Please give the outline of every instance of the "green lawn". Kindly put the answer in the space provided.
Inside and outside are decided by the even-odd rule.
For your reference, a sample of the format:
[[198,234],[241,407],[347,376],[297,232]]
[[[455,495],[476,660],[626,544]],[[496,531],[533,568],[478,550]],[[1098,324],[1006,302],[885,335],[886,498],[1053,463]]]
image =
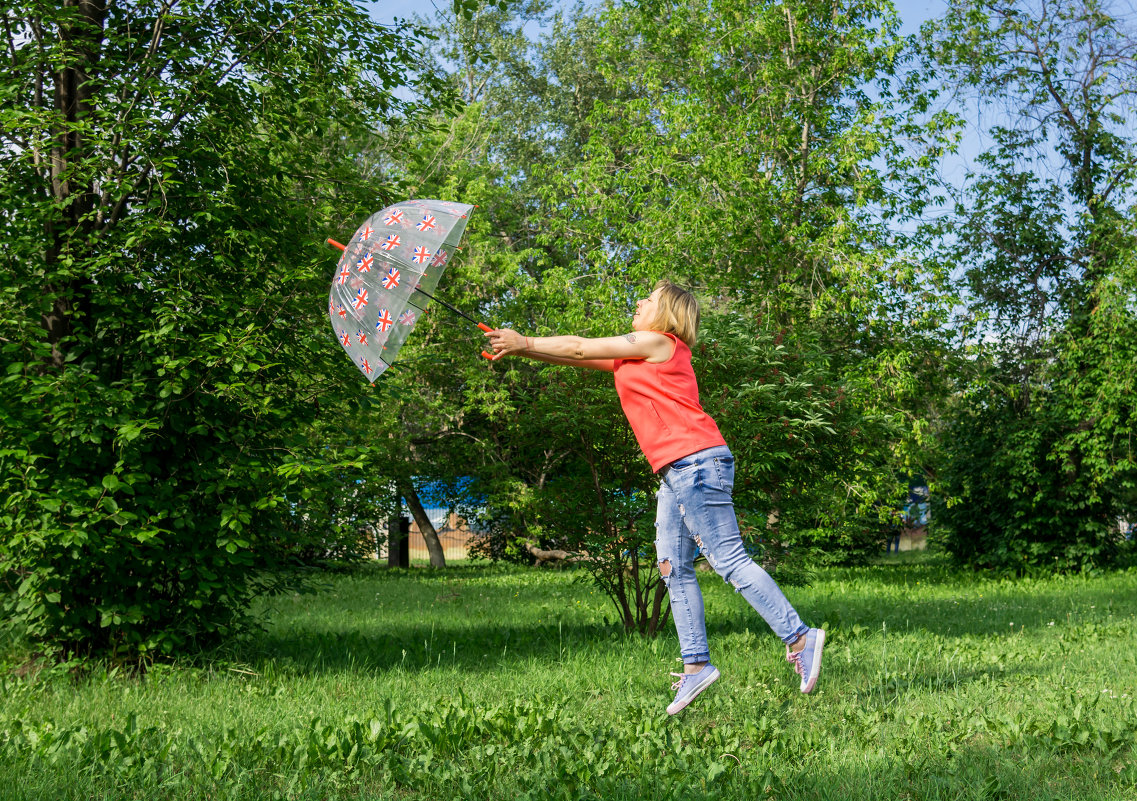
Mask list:
[[1137,573],[1008,582],[955,572],[925,559],[822,572],[812,586],[787,590],[805,619],[828,627],[829,639],[819,691],[803,698],[778,641],[735,593],[711,573],[702,574],[714,660],[724,675],[693,706],[673,720],[665,714],[678,648],[673,634],[653,641],[617,633],[606,621],[607,601],[575,572],[463,565],[440,572],[372,570],[328,577],[321,591],[267,601],[264,636],[195,665],[157,668],[141,679],[101,673],[76,680],[57,670],[0,682],[0,797],[7,799],[118,798],[483,798],[1072,799],[1137,799]]

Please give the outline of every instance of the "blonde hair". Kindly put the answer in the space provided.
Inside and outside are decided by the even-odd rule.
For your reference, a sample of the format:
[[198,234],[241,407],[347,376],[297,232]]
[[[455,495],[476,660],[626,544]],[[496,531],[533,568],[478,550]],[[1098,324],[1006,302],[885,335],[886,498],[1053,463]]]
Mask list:
[[671,333],[686,343],[692,349],[696,342],[699,323],[699,309],[698,302],[693,294],[665,279],[661,279],[656,284],[653,291],[659,290],[658,303],[652,329],[667,333]]

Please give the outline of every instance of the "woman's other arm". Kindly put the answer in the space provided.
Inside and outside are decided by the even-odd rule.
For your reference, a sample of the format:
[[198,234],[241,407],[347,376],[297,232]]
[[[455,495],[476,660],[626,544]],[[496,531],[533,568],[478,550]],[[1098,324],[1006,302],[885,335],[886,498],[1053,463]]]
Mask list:
[[[534,360],[556,365],[563,365],[610,372],[614,372],[614,359],[572,359],[525,351],[516,354]],[[494,359],[499,358],[495,355]]]

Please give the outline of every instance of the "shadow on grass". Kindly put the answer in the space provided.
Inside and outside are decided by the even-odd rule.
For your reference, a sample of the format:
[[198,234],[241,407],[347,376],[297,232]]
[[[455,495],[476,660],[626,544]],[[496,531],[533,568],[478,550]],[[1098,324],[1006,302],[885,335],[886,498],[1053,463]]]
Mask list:
[[945,637],[979,637],[1008,635],[1045,627],[1067,628],[1092,622],[1103,623],[1111,614],[1129,617],[1137,607],[1137,582],[1113,585],[1072,581],[1055,584],[1035,582],[989,584],[978,589],[963,587],[958,595],[927,598],[914,593],[910,600],[891,597],[881,599],[868,595],[858,597],[816,598],[802,613],[819,624],[825,622],[850,634],[864,628],[866,633],[918,630]]
[[479,626],[452,626],[430,622],[418,625],[404,625],[383,633],[352,631],[335,632],[295,629],[281,633],[266,633],[242,650],[241,658],[253,666],[273,662],[303,673],[351,671],[371,672],[398,669],[413,671],[441,668],[483,673],[500,665],[512,665],[529,661],[555,662],[563,653],[620,639],[602,624],[551,627],[539,625]]
[[[466,565],[438,571],[373,569],[347,575],[362,582],[367,592],[351,594],[333,581],[311,597],[311,613],[292,614],[246,644],[234,656],[251,665],[275,662],[301,672],[447,668],[482,671],[494,666],[534,660],[548,662],[577,651],[615,646],[626,637],[639,641],[638,634],[625,635],[615,624],[587,621],[557,606],[566,583],[551,587],[538,572],[487,565]],[[1111,613],[1129,617],[1137,607],[1137,581],[1088,579],[996,580],[976,574],[956,572],[936,561],[829,570],[815,587],[785,589],[807,623],[828,627],[831,644],[849,643],[861,638],[923,632],[946,638],[1001,637],[1046,627],[1081,637],[1085,625],[1106,622]],[[705,574],[701,582],[708,601],[707,629],[714,648],[716,638],[749,631],[762,637],[769,631],[759,615],[713,574]],[[382,599],[372,605],[363,597],[377,588]],[[486,610],[500,610],[498,621],[486,621]],[[843,591],[824,594],[830,588],[839,586]],[[958,592],[943,593],[945,587],[958,588]],[[664,633],[673,636],[670,623]]]
[[[1110,617],[1131,617],[1137,609],[1137,572],[1122,571],[1096,576],[1065,575],[1036,578],[1005,578],[955,567],[942,555],[918,552],[882,558],[867,567],[831,568],[821,573],[814,585],[806,588],[785,587],[786,594],[808,624],[833,628],[843,637],[918,630],[945,637],[979,637],[1006,635],[1044,627],[1068,628],[1092,622],[1102,623]],[[741,624],[732,613],[726,623],[733,628]],[[743,621],[751,619],[747,611],[741,615]]]
[[[581,621],[581,613],[558,609],[548,598],[558,592],[575,597],[578,590],[568,590],[569,581],[550,582],[547,571],[478,563],[436,570],[425,568],[404,569],[369,566],[316,579],[309,594],[293,595],[290,600],[306,609],[269,612],[267,629],[226,654],[255,667],[273,663],[301,673],[347,671],[423,670],[440,667],[479,672],[527,660],[554,661],[566,653],[618,642],[625,638],[619,627],[600,621]],[[584,576],[573,570],[571,577]]]

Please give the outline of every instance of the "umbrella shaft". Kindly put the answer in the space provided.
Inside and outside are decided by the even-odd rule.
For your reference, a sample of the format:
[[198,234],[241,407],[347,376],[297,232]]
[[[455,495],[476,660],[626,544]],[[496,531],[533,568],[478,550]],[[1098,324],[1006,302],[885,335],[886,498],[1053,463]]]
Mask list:
[[486,331],[492,330],[485,326],[473,318],[469,315],[448,303],[417,287],[414,291],[419,293],[441,305],[450,311],[466,319]]

